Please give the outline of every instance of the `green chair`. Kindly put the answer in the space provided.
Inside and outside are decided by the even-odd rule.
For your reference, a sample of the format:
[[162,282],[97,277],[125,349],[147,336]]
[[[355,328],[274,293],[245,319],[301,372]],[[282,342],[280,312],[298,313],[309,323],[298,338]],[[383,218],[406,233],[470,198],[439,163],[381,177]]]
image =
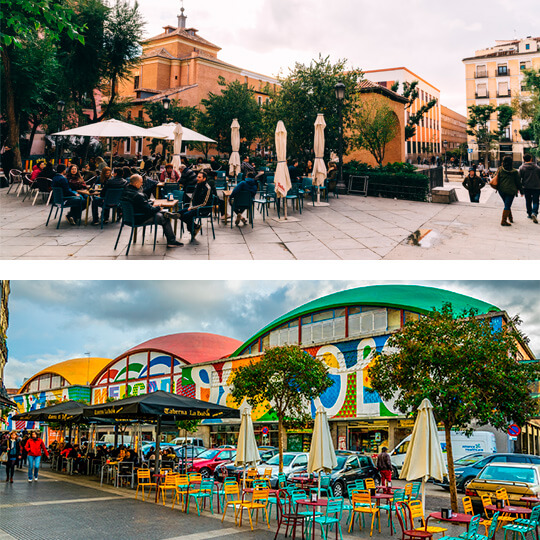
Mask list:
[[[331,482],[331,477],[327,475],[323,475],[321,476],[320,485],[320,490],[322,495],[323,493],[328,497],[332,497],[333,495],[332,489],[330,484]],[[315,487],[310,489],[310,493],[318,493],[318,487]]]
[[534,507],[528,519],[516,519],[510,524],[503,526],[504,530],[505,530],[504,539],[506,539],[508,531],[512,532],[515,539],[518,536],[524,540],[529,532],[534,533],[532,537],[538,539],[537,530],[540,520],[540,505]]
[[478,540],[485,539],[484,535],[479,535],[478,530],[481,520],[481,516],[476,514],[471,520],[468,527],[467,531],[458,537],[445,537],[445,540]]
[[197,512],[200,517],[201,506],[201,502],[204,503],[208,498],[211,513],[213,514],[213,506],[214,484],[214,480],[203,480],[200,484],[198,491],[193,493],[188,493],[188,497],[187,506],[186,512],[189,513],[189,508],[190,500],[194,498],[197,508]]
[[395,531],[394,524],[392,518],[392,513],[396,513],[397,507],[397,503],[406,502],[406,494],[404,489],[400,489],[394,491],[392,499],[389,504],[380,504],[380,510],[386,510],[388,515],[388,519],[389,525],[392,529],[392,535]]
[[316,515],[314,521],[312,514],[308,521],[308,532],[307,536],[309,539],[310,533],[310,526],[314,526],[318,523],[321,527],[321,533],[323,540],[326,540],[328,533],[328,529],[336,526],[337,530],[336,535],[339,530],[340,539],[343,540],[342,534],[341,523],[343,508],[343,497],[333,497],[328,499],[325,513],[318,516]]

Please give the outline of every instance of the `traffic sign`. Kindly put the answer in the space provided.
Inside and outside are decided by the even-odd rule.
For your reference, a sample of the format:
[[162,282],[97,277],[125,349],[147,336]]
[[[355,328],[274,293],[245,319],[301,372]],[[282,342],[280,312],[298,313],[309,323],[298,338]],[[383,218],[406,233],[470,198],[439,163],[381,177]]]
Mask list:
[[269,431],[268,427],[264,426],[266,427],[263,427],[261,431],[263,435],[268,435]]
[[512,437],[517,437],[519,434],[520,436],[521,431],[520,427],[516,424],[511,424],[508,428],[507,433]]
[[517,441],[517,436],[509,436],[509,440],[513,441]]
[[472,148],[468,148],[468,153],[472,153],[473,151],[473,149]]

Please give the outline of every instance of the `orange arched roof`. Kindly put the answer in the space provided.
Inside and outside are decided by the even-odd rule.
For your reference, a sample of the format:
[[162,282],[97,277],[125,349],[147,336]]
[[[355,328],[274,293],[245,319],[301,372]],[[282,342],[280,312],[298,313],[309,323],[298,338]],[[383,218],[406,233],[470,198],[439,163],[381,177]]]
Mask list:
[[28,386],[31,381],[44,374],[52,374],[61,376],[71,385],[83,385],[90,384],[96,375],[113,360],[109,358],[91,357],[80,358],[72,359],[57,363],[40,371],[25,381],[17,393],[23,393],[24,389]]

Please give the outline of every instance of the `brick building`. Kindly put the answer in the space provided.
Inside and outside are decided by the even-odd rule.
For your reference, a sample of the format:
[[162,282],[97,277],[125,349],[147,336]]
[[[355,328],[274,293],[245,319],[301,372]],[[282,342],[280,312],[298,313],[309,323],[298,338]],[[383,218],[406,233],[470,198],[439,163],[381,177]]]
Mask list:
[[[441,106],[441,137],[442,141],[447,141],[446,150],[453,150],[458,149],[460,145],[467,142],[467,118],[464,116],[442,105]],[[464,155],[463,157],[468,157]]]

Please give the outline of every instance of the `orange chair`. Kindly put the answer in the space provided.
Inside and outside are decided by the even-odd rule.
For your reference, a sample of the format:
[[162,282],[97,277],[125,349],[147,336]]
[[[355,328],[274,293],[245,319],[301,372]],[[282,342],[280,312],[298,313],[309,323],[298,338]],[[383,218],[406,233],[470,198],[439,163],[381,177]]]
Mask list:
[[468,496],[464,496],[462,500],[463,507],[464,511],[465,514],[470,515],[474,515],[474,511],[472,503],[472,499]]
[[141,488],[142,494],[142,499],[144,502],[144,495],[145,495],[144,491],[146,487],[149,487],[149,494],[151,493],[152,487],[156,487],[157,484],[154,482],[152,480],[149,469],[137,469],[137,487],[136,494],[135,498],[137,498],[139,488]]
[[228,506],[231,505],[234,507],[235,517],[235,523],[237,523],[237,507],[241,505],[242,501],[240,495],[239,484],[236,482],[229,482],[224,485],[224,503],[222,521],[223,523]]
[[362,514],[362,522],[363,520],[363,514],[368,514],[372,516],[371,521],[371,525],[370,536],[372,536],[375,517],[377,517],[379,534],[381,532],[380,517],[380,510],[376,505],[372,504],[370,492],[367,490],[353,490],[351,502],[352,504],[352,512],[349,527],[349,533],[352,529],[356,512],[358,515],[358,520],[360,524],[360,514]]
[[182,502],[184,506],[184,510],[186,505],[188,490],[189,492],[189,479],[187,475],[178,475],[176,479],[176,488],[174,496],[172,502],[172,508],[173,510],[176,502]]
[[174,474],[168,474],[164,477],[164,481],[159,485],[159,494],[158,501],[160,496],[163,501],[163,505],[165,505],[168,491],[172,491],[176,492],[177,487],[178,475]]
[[448,528],[439,527],[435,526],[430,526],[426,527],[423,508],[422,501],[418,500],[411,500],[408,504],[410,510],[410,514],[412,521],[414,527],[415,523],[415,519],[419,519],[421,527],[415,527],[415,530],[420,531],[426,531],[432,534],[442,533],[443,537]]
[[253,496],[251,501],[245,501],[241,502],[239,510],[240,516],[240,527],[242,524],[243,509],[247,509],[252,532],[253,530],[252,514],[253,510],[257,510],[256,523],[258,523],[258,517],[260,509],[264,510],[268,527],[270,529],[268,512],[267,510],[269,494],[269,489],[267,488],[256,487],[253,492]]

